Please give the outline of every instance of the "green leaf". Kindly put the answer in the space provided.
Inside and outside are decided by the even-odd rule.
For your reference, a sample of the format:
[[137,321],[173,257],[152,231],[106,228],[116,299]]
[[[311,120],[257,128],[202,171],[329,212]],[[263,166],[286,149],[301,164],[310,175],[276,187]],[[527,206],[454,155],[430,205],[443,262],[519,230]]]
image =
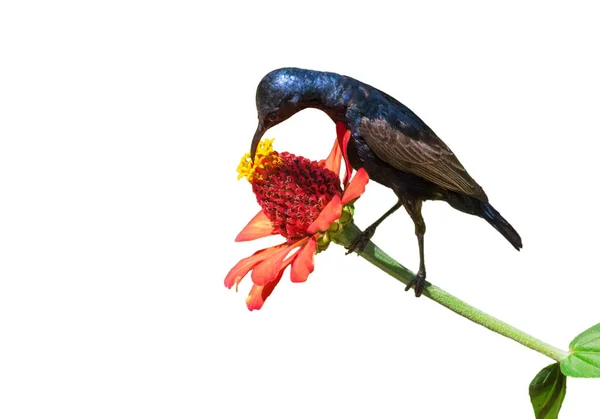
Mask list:
[[571,343],[569,356],[560,362],[561,371],[568,376],[577,377],[596,378],[600,377],[600,324],[597,324],[577,336]]
[[532,405],[537,419],[557,419],[563,401],[566,393],[566,377],[562,373],[558,363],[554,363],[541,370],[532,381],[529,387],[529,392]]

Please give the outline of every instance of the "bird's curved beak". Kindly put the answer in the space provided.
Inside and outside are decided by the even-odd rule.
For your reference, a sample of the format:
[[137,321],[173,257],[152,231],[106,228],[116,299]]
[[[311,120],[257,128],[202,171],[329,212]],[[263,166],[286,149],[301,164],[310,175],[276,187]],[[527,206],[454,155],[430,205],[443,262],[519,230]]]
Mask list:
[[251,147],[251,153],[250,151],[252,161],[254,161],[255,156],[258,145],[262,137],[266,130],[264,126],[260,121],[257,128],[257,129],[252,140]]

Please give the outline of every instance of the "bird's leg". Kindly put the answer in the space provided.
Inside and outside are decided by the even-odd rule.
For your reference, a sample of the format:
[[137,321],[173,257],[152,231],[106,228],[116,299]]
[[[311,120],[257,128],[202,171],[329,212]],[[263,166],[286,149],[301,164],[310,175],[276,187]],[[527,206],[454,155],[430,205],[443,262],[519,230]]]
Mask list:
[[422,293],[426,284],[425,277],[426,279],[426,274],[424,260],[424,234],[417,234],[420,258],[420,262],[419,269],[415,277],[408,283],[404,290],[407,291],[414,286],[415,294],[416,297],[419,297]]
[[425,277],[426,279],[426,274],[424,258],[424,236],[426,228],[421,212],[422,201],[418,201],[409,204],[405,202],[405,206],[415,225],[415,231],[418,241],[420,261],[419,269],[415,277],[408,284],[404,290],[407,291],[414,286],[415,296],[418,297],[422,294],[426,284]]
[[355,251],[359,253],[363,251],[367,244],[374,234],[377,227],[389,216],[397,210],[402,206],[402,202],[400,200],[377,220],[361,233],[350,245],[346,254],[349,254]]

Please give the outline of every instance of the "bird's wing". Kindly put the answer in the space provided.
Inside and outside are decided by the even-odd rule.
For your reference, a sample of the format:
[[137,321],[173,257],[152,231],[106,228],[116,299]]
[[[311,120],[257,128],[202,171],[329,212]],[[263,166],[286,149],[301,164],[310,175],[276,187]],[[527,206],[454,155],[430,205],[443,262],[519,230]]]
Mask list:
[[467,172],[451,150],[432,132],[418,138],[412,135],[408,135],[393,127],[384,119],[371,119],[365,117],[361,118],[360,133],[371,150],[382,160],[399,170],[412,173],[444,188],[466,194],[487,202],[487,196],[483,190]]

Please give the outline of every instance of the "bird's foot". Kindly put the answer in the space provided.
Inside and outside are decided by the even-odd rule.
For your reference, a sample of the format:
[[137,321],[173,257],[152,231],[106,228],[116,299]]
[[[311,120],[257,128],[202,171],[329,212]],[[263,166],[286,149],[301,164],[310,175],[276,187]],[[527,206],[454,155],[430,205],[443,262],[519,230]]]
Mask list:
[[409,291],[414,285],[415,297],[419,297],[422,293],[426,285],[428,284],[424,277],[426,277],[425,272],[419,271],[413,279],[409,282],[405,288],[405,291]]
[[346,254],[347,255],[355,251],[359,254],[363,251],[368,243],[375,233],[376,227],[370,226],[361,233],[351,244],[348,248]]

